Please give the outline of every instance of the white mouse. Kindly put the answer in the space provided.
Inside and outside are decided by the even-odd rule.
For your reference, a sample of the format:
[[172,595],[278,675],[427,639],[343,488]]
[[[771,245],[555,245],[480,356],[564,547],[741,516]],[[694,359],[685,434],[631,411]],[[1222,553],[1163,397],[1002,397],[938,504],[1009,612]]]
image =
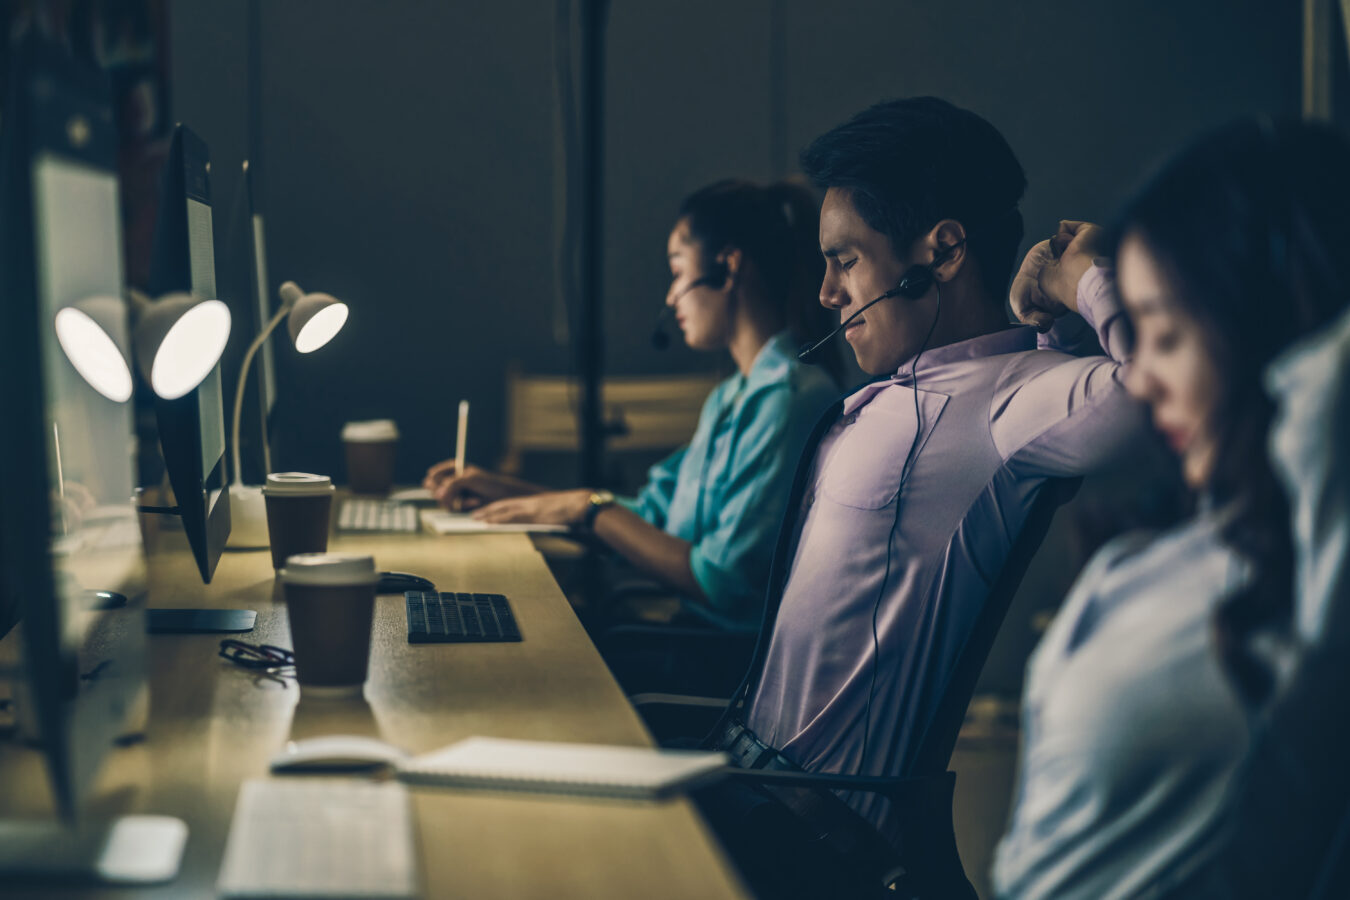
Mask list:
[[284,748],[271,759],[270,768],[274,772],[313,770],[358,770],[396,764],[409,756],[405,751],[372,737],[355,735],[330,735],[288,742]]

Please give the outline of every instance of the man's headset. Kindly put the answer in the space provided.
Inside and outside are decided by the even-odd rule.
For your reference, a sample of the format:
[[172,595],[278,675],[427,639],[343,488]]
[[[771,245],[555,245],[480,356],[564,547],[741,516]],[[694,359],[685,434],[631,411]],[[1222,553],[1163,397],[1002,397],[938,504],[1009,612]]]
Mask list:
[[894,297],[917,300],[926,295],[936,281],[935,269],[946,262],[957,249],[966,244],[966,237],[941,250],[930,263],[913,265],[905,271],[896,287],[886,292],[864,305],[823,338],[813,344],[801,348],[797,358],[803,363],[814,364],[818,355],[825,346],[860,315],[875,304]]
[[[676,301],[695,289],[701,287],[719,287],[725,284],[730,274],[726,263],[714,260],[708,267],[708,273],[690,282],[674,299]],[[668,302],[661,307],[651,339],[652,346],[658,350],[664,350],[670,346],[670,336],[665,330],[665,324],[674,314],[673,302]]]

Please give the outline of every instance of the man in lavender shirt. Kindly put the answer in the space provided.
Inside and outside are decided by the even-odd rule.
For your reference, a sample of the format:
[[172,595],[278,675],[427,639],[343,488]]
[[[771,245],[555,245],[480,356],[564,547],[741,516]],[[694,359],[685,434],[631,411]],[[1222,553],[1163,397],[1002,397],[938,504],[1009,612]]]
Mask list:
[[[952,667],[1040,487],[1047,479],[1080,475],[1106,461],[1144,421],[1121,385],[1126,327],[1107,274],[1073,238],[1078,226],[1066,222],[1053,247],[1065,254],[1058,266],[1023,265],[1028,275],[1012,292],[1018,317],[1038,327],[1009,326],[1003,302],[1023,229],[1018,205],[1025,187],[1024,173],[1005,140],[986,120],[933,97],[879,103],[819,138],[801,155],[804,172],[825,192],[819,239],[827,264],[820,301],[849,323],[844,333],[863,371],[882,377],[843,400],[798,469],[800,501],[786,515],[769,592],[770,630],[761,676],[750,686],[743,721],[760,740],[806,771],[887,776],[906,774],[910,763],[900,748],[913,748],[941,697]],[[1039,271],[1082,274],[1075,290],[1049,292],[1077,298],[1074,310],[1048,303],[1034,281]],[[843,794],[847,803],[891,837],[898,821],[875,794]],[[917,266],[931,282],[871,305]],[[1107,355],[1077,358],[1096,338]]]

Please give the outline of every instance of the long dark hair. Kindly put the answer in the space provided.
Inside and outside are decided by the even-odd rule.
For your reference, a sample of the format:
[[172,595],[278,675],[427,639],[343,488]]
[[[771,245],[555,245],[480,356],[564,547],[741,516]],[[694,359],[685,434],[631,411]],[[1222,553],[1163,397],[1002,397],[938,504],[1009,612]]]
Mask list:
[[1177,286],[1173,299],[1199,324],[1220,375],[1220,394],[1214,422],[1218,450],[1208,492],[1215,505],[1231,505],[1234,513],[1223,529],[1223,539],[1254,567],[1251,581],[1222,604],[1215,619],[1220,651],[1239,689],[1255,704],[1265,699],[1273,685],[1272,674],[1253,651],[1253,635],[1266,629],[1287,630],[1292,617],[1293,553],[1288,503],[1268,460],[1267,437],[1274,409],[1261,381],[1268,363],[1295,340],[1329,323],[1347,304],[1350,277],[1350,179],[1350,141],[1331,127],[1312,123],[1245,120],[1209,133],[1166,164],[1126,206],[1114,234],[1139,236]]
[[[739,179],[729,179],[704,187],[683,199],[677,217],[686,223],[691,239],[699,245],[702,254],[701,269],[705,274],[714,271],[716,255],[736,248],[752,263],[764,287],[766,299],[781,312],[794,340],[800,344],[833,328],[831,314],[817,300],[825,268],[819,249],[819,200],[802,182],[787,180],[766,186]],[[840,369],[836,347],[821,361],[837,382]]]

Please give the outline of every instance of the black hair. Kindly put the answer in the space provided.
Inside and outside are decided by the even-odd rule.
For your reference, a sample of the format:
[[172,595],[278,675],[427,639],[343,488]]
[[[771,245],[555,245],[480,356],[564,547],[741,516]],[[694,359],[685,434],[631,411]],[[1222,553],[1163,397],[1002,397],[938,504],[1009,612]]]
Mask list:
[[1245,120],[1207,134],[1167,163],[1128,203],[1113,231],[1117,250],[1121,239],[1135,234],[1176,286],[1169,298],[1198,323],[1221,377],[1214,426],[1218,451],[1207,492],[1216,505],[1232,504],[1235,512],[1222,531],[1225,542],[1254,566],[1252,580],[1222,604],[1215,618],[1221,652],[1232,677],[1249,700],[1260,703],[1274,686],[1273,676],[1251,649],[1257,631],[1289,629],[1293,608],[1293,552],[1288,503],[1267,457],[1267,436],[1275,409],[1261,382],[1267,365],[1296,339],[1330,323],[1350,298],[1350,257],[1342,251],[1350,242],[1350,141],[1331,127],[1312,123]]
[[801,169],[819,189],[836,188],[846,193],[855,210],[869,227],[887,236],[896,255],[903,259],[910,245],[944,218],[959,221],[967,231],[967,245],[990,297],[1003,304],[1024,230],[1018,205],[1027,185],[1025,173],[1009,145],[995,127],[976,114],[931,96],[880,102],[814,140],[800,155]]
[[[739,179],[728,179],[711,184],[687,196],[680,205],[677,220],[685,222],[691,240],[699,247],[702,274],[715,273],[717,255],[731,249],[739,249],[761,279],[767,299],[782,312],[795,341],[803,342],[832,328],[831,314],[817,300],[825,266],[818,247],[819,202],[810,189],[799,181],[787,180],[766,186]],[[825,357],[823,364],[838,379],[838,358]]]

